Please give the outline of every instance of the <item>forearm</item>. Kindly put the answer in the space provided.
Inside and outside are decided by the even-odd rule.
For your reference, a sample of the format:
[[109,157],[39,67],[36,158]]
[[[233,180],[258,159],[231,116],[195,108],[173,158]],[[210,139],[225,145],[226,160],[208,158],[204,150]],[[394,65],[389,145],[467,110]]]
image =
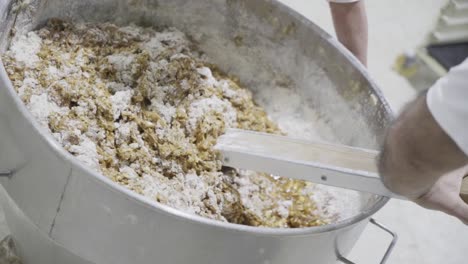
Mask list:
[[422,95],[407,107],[390,128],[382,150],[379,165],[380,173],[383,180],[389,189],[395,192],[412,198],[416,198],[429,190],[434,183],[444,174],[448,172],[464,166],[467,162],[465,154],[461,151],[448,135],[444,132],[434,119],[429,110],[426,103],[426,96]]
[[338,3],[330,2],[330,6],[335,29],[339,41],[349,50],[365,65],[367,65],[368,28],[366,12],[364,2],[359,0],[358,2],[348,3]]

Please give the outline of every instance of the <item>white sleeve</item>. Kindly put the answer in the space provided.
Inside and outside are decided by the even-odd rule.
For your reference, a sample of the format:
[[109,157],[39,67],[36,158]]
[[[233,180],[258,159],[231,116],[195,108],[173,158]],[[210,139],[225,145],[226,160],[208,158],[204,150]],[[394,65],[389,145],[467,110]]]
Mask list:
[[451,69],[447,75],[437,81],[429,90],[427,96],[427,104],[430,111],[435,119],[442,128],[468,156],[468,58],[463,63]]

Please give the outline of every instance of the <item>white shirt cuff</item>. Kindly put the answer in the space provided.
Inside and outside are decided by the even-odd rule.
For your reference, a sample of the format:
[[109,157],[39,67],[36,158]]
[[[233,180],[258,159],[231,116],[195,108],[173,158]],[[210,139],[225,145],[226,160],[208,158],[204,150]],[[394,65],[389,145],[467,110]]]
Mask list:
[[441,127],[452,139],[460,148],[464,153],[468,155],[468,59],[461,64],[451,69],[448,74],[439,80],[429,89],[426,101],[431,114]]

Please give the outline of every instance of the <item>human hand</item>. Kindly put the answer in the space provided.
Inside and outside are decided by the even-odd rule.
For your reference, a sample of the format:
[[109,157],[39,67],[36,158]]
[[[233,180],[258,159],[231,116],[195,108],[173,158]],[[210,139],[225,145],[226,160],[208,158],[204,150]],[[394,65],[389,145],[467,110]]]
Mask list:
[[342,2],[330,0],[330,5],[335,31],[339,41],[350,51],[354,54],[359,61],[365,66],[367,65],[368,30],[367,16],[364,1],[360,1]]
[[468,165],[448,173],[442,176],[431,188],[428,192],[413,201],[423,207],[433,210],[438,210],[458,218],[460,220],[468,226],[468,204],[463,201],[460,196],[460,190],[463,179],[468,173]]

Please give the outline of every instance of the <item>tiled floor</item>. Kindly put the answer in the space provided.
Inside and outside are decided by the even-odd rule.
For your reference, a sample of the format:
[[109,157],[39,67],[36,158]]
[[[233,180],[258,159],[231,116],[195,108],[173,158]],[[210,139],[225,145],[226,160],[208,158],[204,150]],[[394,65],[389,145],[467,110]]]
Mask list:
[[[436,21],[439,10],[447,2],[443,0],[366,0],[369,22],[369,71],[383,91],[392,107],[397,111],[416,94],[405,80],[392,71],[391,67],[397,55],[405,51],[409,51],[422,43]],[[468,263],[467,257],[468,247],[468,228],[453,218],[440,213],[426,210],[408,202],[393,200],[374,217],[398,233],[399,239],[396,248],[388,262],[390,264],[457,264]],[[353,251],[350,258],[357,263],[378,263],[390,240],[388,236],[374,227],[369,226]],[[324,0],[281,0],[297,10],[333,35],[333,28],[328,9],[328,3]]]

